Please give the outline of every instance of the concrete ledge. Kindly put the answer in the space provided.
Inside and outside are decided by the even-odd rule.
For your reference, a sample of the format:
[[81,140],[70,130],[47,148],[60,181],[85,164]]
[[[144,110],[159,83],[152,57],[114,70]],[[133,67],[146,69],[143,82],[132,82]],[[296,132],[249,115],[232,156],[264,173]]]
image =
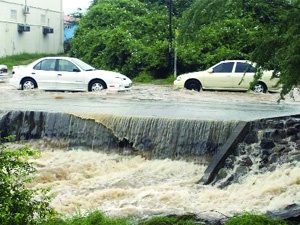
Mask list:
[[227,157],[233,153],[237,144],[244,140],[245,137],[249,131],[250,127],[250,123],[248,122],[240,122],[237,126],[233,131],[229,138],[225,143],[220,149],[219,151],[213,158],[206,170],[203,176],[198,183],[206,185],[207,184],[211,183],[219,171],[222,167]]

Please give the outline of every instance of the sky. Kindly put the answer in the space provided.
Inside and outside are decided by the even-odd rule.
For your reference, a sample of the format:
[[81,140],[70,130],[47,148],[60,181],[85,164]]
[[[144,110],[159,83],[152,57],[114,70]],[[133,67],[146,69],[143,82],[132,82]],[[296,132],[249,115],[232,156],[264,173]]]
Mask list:
[[63,10],[66,15],[67,15],[73,12],[77,11],[78,8],[82,8],[83,12],[84,11],[89,7],[91,0],[63,0]]

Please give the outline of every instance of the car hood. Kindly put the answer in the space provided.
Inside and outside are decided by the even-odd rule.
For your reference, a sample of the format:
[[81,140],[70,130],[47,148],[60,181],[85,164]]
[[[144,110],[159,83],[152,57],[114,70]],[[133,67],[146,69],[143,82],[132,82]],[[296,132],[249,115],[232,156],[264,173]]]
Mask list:
[[93,74],[103,76],[108,76],[118,78],[124,78],[129,79],[128,77],[124,75],[117,72],[110,71],[104,70],[96,70],[92,71],[86,71],[90,74]]
[[196,72],[191,72],[184,74],[183,74],[179,76],[189,77],[193,77],[198,76],[202,74],[206,73],[206,71],[198,71]]

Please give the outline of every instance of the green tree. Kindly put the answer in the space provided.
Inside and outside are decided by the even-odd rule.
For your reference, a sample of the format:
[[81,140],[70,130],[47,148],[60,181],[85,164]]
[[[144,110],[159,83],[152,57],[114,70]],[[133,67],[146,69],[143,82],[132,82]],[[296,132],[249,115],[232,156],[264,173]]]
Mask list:
[[[251,55],[251,59],[256,62],[257,62],[258,66],[264,69],[274,69],[274,75],[280,72],[280,84],[282,84],[281,99],[284,99],[287,94],[292,93],[291,90],[300,85],[300,23],[299,25],[300,17],[300,0],[292,1],[276,1],[272,1],[272,4],[267,5],[262,9],[267,9],[272,12],[272,7],[277,9],[276,13],[267,13],[273,17],[267,16],[269,22],[265,28],[260,31],[257,36],[256,41],[257,46]],[[258,73],[256,78],[261,77]]]
[[0,225],[16,225],[41,224],[48,219],[57,215],[54,209],[50,207],[51,197],[47,195],[48,189],[31,189],[26,187],[27,184],[31,183],[34,178],[33,174],[37,171],[32,164],[27,161],[27,157],[38,154],[38,152],[31,150],[27,145],[17,150],[9,150],[6,143],[3,143],[8,139],[0,139],[0,167],[1,171],[0,176]]
[[200,69],[204,69],[222,60],[229,59],[249,59],[249,55],[255,48],[255,34],[260,30],[260,22],[252,17],[252,13],[246,11],[244,0],[226,0],[197,0],[184,14],[180,21],[179,32],[180,34],[178,39],[179,45],[178,49],[179,62],[184,70],[184,72]]
[[71,43],[71,50],[73,55],[86,61],[99,68],[112,70],[116,70],[132,78],[144,71],[148,71],[155,77],[162,77],[166,76],[168,60],[168,39],[168,16],[163,7],[154,7],[150,4],[141,2],[137,0],[108,0],[106,1],[99,1],[91,7],[87,14],[81,19],[79,26]]

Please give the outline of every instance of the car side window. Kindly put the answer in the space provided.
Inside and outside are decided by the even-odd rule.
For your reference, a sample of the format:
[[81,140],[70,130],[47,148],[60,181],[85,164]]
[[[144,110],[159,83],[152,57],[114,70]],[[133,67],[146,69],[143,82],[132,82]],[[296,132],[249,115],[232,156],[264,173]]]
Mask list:
[[224,62],[226,63],[222,63],[213,68],[213,72],[216,73],[231,73],[233,68],[234,62]]
[[38,70],[53,71],[55,70],[55,67],[56,59],[46,59],[42,61],[35,65],[33,69]]
[[58,70],[61,71],[72,72],[77,71],[79,70],[77,66],[76,66],[71,62],[66,60],[60,59],[58,65]]
[[237,73],[239,73],[252,72],[252,73],[255,72],[255,69],[251,64],[242,62],[237,62],[237,65],[235,71]]

